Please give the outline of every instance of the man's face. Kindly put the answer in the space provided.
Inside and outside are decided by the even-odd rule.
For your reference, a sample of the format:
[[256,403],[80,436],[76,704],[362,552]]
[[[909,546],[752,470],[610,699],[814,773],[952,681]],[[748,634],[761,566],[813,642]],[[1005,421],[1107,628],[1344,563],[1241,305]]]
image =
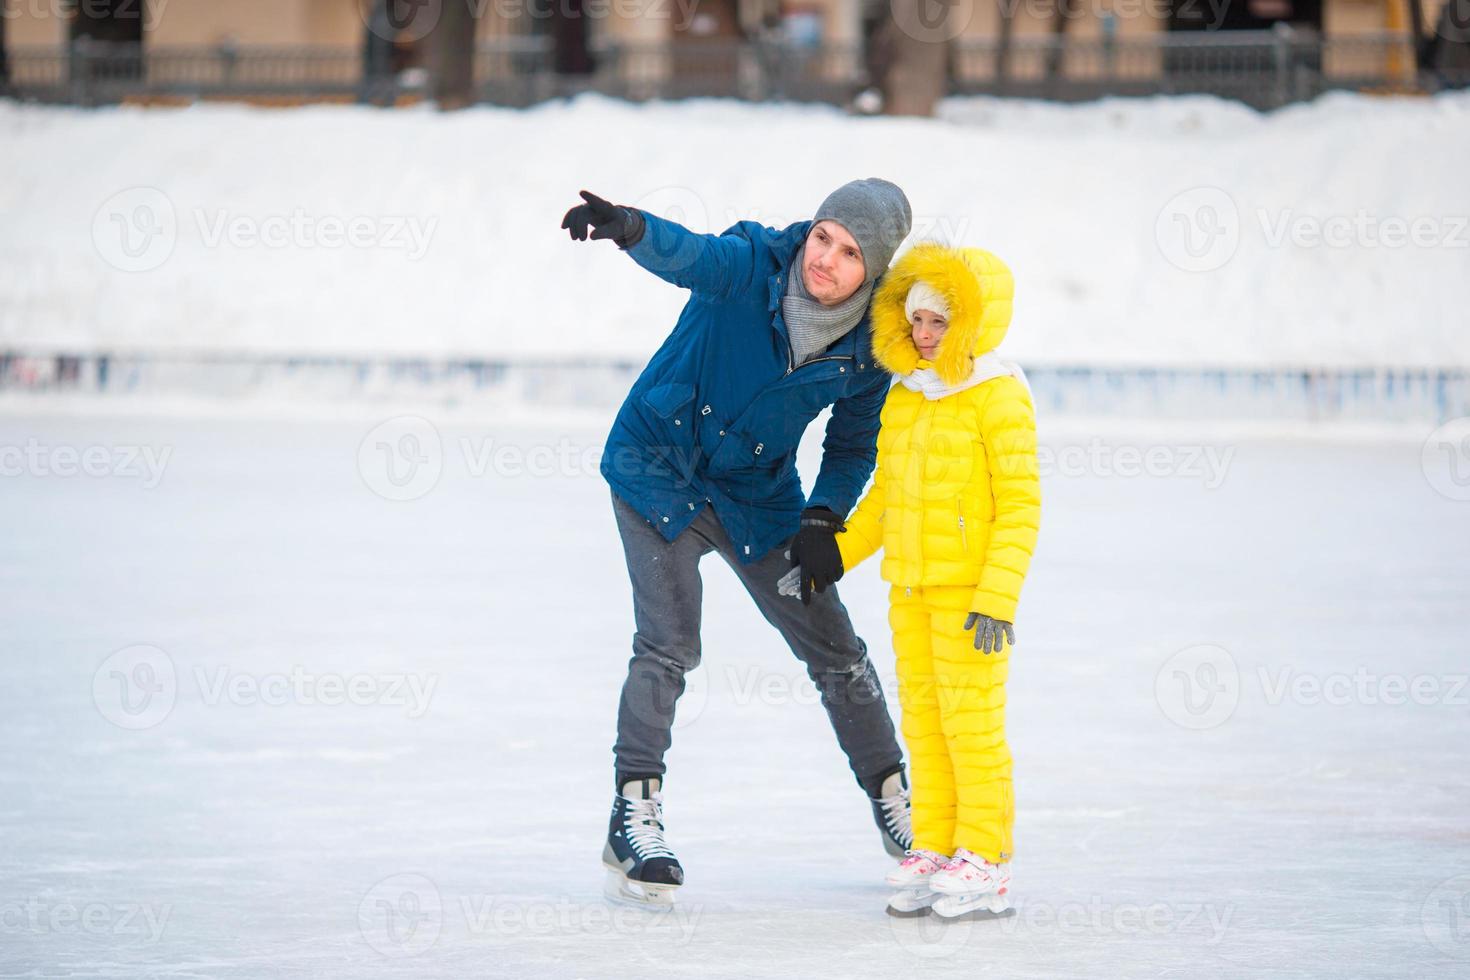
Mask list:
[[824,306],[837,305],[851,297],[866,279],[864,260],[857,242],[839,223],[824,219],[813,226],[806,240],[802,274],[807,291]]

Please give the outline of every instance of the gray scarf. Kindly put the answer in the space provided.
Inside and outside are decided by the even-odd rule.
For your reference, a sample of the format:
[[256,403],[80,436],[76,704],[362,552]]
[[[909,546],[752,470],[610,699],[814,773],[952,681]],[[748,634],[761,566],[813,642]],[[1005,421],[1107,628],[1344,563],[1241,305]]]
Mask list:
[[859,323],[866,311],[875,283],[870,280],[848,299],[834,307],[826,307],[810,295],[805,286],[801,271],[804,249],[804,244],[798,251],[790,268],[786,292],[782,300],[782,309],[790,340],[792,359],[789,367],[793,369],[827,348]]

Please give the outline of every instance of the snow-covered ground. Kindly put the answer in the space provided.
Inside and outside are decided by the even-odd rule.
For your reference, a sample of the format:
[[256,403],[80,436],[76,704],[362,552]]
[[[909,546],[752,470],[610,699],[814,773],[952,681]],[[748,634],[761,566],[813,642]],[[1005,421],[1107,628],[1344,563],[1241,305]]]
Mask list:
[[[632,625],[621,555],[594,457],[602,423],[232,419],[54,417],[35,413],[0,420],[0,446],[35,447],[0,483],[0,612],[5,623],[0,726],[0,975],[24,977],[858,977],[1463,976],[1470,961],[1470,789],[1462,775],[1470,718],[1465,629],[1470,573],[1465,470],[1425,470],[1421,440],[1330,442],[1048,430],[1043,538],[1020,612],[1008,714],[1018,794],[1017,917],[942,928],[883,915],[885,861],[867,811],[796,663],[717,561],[706,567],[705,660],[681,706],[666,803],[671,836],[690,875],[676,912],[661,918],[604,904],[598,860],[610,797],[612,721]],[[883,586],[866,566],[840,588],[892,689]],[[1153,475],[1122,475],[1122,453],[1157,451]],[[97,476],[53,474],[90,459]]]
[[915,236],[988,247],[1011,263],[1017,278],[1016,322],[1006,351],[1024,363],[1217,367],[1465,367],[1470,361],[1464,290],[1470,254],[1470,189],[1462,170],[1470,149],[1470,93],[1422,99],[1333,95],[1266,116],[1210,98],[1115,100],[1073,107],[982,99],[951,101],[937,120],[859,119],[828,108],[710,102],[632,105],[592,96],[524,111],[481,108],[456,114],[329,107],[277,111],[211,105],[176,110],[0,108],[0,347],[24,350],[362,353],[509,358],[644,357],[664,336],[685,295],[641,272],[609,245],[572,244],[557,225],[582,187],[713,232],[747,217],[778,226],[808,217],[827,191],[855,176],[886,175],[906,188],[915,212]]

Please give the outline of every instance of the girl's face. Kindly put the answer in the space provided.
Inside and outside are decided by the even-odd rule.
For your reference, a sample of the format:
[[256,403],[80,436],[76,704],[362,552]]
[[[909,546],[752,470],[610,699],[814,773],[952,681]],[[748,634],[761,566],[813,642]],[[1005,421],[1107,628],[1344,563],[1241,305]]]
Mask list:
[[914,311],[911,323],[913,341],[923,359],[932,361],[948,328],[948,323],[945,318],[929,310],[919,309]]

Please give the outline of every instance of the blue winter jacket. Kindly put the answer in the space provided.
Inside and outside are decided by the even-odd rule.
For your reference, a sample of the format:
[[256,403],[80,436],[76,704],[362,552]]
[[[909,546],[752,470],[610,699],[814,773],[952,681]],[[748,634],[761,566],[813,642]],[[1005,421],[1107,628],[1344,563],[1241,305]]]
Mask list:
[[[803,506],[824,506],[845,517],[859,497],[874,469],[880,413],[891,379],[872,359],[869,317],[793,372],[781,304],[791,263],[811,227],[808,220],[778,230],[745,220],[718,236],[699,234],[644,211],[645,236],[626,251],[641,266],[692,293],[674,329],[635,382],[606,441],[600,469],[616,493],[672,540],[711,504],[744,564],[756,561],[796,533]],[[821,466],[810,500],[805,500],[794,460],[798,444],[811,420],[832,405]]]

